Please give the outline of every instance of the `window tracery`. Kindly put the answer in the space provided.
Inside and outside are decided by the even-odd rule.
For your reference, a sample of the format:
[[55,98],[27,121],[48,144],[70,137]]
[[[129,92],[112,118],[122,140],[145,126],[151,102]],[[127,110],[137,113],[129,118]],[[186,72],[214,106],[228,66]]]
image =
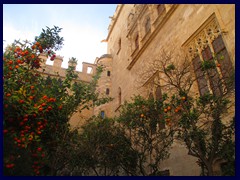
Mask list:
[[[217,95],[221,95],[226,88],[229,89],[229,86],[226,86],[227,79],[229,79],[232,75],[234,70],[226,47],[224,43],[223,38],[220,27],[215,16],[213,14],[208,20],[204,28],[197,30],[199,31],[194,37],[186,46],[187,52],[189,57],[193,64],[194,71],[197,79],[199,91],[201,95],[211,92]],[[207,69],[203,71],[203,69],[206,64],[212,64],[213,68]]]

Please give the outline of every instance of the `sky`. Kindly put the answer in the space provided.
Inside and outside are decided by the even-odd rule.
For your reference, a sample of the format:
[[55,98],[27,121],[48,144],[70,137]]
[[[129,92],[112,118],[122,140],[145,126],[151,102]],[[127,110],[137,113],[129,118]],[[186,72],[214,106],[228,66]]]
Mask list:
[[[60,34],[60,36],[64,38],[64,44],[62,49],[56,52],[57,55],[63,56],[64,61],[63,62],[62,67],[67,68],[69,58],[74,57],[78,60],[77,70],[81,72],[82,62],[94,63],[95,58],[107,53],[107,43],[100,41],[107,38],[109,24],[111,19],[108,17],[113,16],[117,6],[116,4],[3,4],[3,47],[5,47],[9,44],[13,43],[15,39],[27,40],[34,41],[34,37],[40,35],[42,28],[45,29],[47,25],[51,29],[54,25],[63,28]],[[47,64],[53,64],[53,62],[48,59]]]

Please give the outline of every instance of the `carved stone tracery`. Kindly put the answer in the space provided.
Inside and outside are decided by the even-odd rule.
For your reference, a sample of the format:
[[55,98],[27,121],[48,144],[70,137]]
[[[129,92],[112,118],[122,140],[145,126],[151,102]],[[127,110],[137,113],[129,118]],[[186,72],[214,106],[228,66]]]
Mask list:
[[216,19],[214,17],[208,24],[191,40],[186,47],[186,48],[188,52],[188,56],[192,59],[196,57],[198,55],[209,45],[211,45],[212,41],[218,37],[221,33],[221,30],[218,24]]

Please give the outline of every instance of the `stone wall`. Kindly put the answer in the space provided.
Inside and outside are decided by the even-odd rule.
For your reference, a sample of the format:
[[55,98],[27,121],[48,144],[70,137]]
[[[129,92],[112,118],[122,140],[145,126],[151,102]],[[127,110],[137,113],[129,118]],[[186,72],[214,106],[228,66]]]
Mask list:
[[[62,68],[61,66],[63,61],[63,57],[59,56],[56,56],[53,65],[48,65],[46,64],[47,58],[47,56],[41,53],[40,58],[43,59],[42,65],[41,67],[43,68],[39,69],[39,71],[46,76],[52,76],[59,77],[63,79],[66,77],[66,68]],[[79,127],[84,124],[85,120],[89,118],[93,115],[93,108],[88,109],[90,110],[84,109],[84,110],[80,112],[81,107],[79,107],[77,112],[74,113],[70,119],[69,124],[70,122],[71,127],[74,128]],[[96,73],[96,64],[94,64],[83,62],[82,65],[82,72],[76,71],[77,75],[78,73],[78,77],[77,81],[81,81],[86,83],[90,83],[93,77]],[[69,63],[69,65],[77,67],[76,66],[77,64],[75,63],[73,64]],[[88,72],[88,68],[92,69]],[[44,68],[44,72],[43,70]]]
[[[168,4],[163,7],[157,5],[143,4],[145,5],[128,4],[124,5],[118,5],[117,9],[113,17],[109,27],[109,33],[107,38],[108,44],[108,52],[112,57],[111,96],[115,99],[101,109],[112,113],[107,116],[112,117],[118,115],[119,101],[119,87],[121,90],[121,103],[129,99],[134,95],[141,94],[139,95],[147,96],[143,81],[137,81],[142,78],[138,75],[150,63],[157,58],[161,59],[160,53],[162,50],[169,51],[173,51],[174,56],[181,55],[187,55],[191,61],[189,50],[191,43],[196,45],[197,41],[196,37],[201,37],[201,41],[205,42],[206,38],[211,41],[211,37],[207,33],[209,30],[215,36],[222,35],[225,46],[228,52],[233,65],[235,64],[235,5],[231,4]],[[171,150],[171,157],[163,163],[163,169],[170,169],[170,175],[200,175],[200,169],[196,163],[197,159],[187,155],[187,150],[179,142],[175,142]],[[198,93],[198,86],[194,83],[193,91]],[[145,27],[148,18],[150,18],[150,27]],[[104,82],[102,82],[101,87],[104,87]],[[163,92],[168,90],[162,89]],[[219,30],[218,33],[214,31]]]

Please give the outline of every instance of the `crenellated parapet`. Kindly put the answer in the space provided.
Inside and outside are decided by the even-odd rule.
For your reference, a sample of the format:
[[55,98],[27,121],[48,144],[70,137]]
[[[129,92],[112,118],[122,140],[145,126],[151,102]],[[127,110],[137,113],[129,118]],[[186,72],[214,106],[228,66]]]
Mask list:
[[[63,68],[62,66],[63,58],[65,57],[57,55],[54,60],[53,65],[46,64],[48,57],[47,55],[42,53],[39,57],[42,59],[41,68],[39,71],[43,73],[44,75],[48,76],[58,76],[62,78],[65,78],[66,76],[66,72],[67,68]],[[74,58],[70,58],[68,62],[68,67],[73,67],[75,71],[78,75],[78,80],[81,81],[86,82],[90,82],[92,79],[93,75],[97,74],[96,73],[96,65],[94,64],[83,62],[82,65],[82,72],[76,70],[77,62],[78,61]]]

